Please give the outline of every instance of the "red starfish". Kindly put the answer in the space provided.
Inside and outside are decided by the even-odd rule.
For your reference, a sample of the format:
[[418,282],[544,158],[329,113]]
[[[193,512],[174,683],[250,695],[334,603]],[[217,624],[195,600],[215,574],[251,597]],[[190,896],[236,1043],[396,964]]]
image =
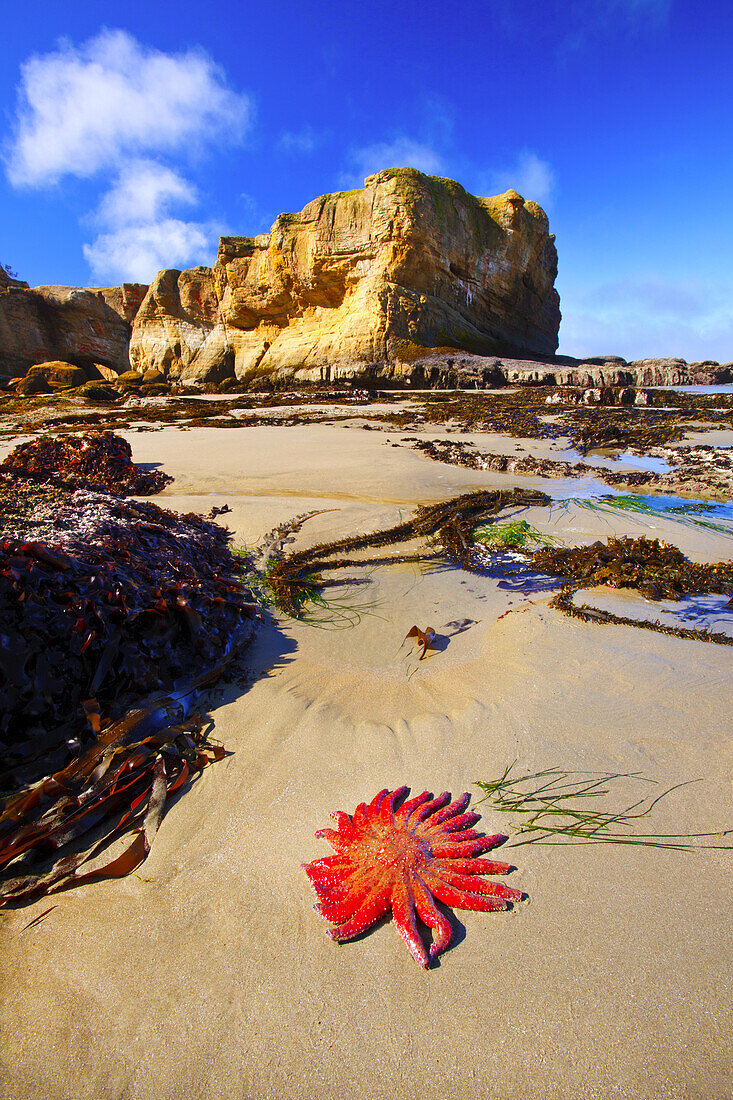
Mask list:
[[[451,941],[451,926],[432,898],[451,906],[480,911],[504,910],[523,897],[522,893],[479,876],[508,873],[510,865],[474,857],[503,843],[508,837],[498,834],[486,838],[470,828],[481,816],[466,810],[471,798],[467,792],[453,802],[448,791],[435,798],[427,791],[405,802],[409,788],[404,786],[395,791],[381,790],[368,806],[361,802],[352,817],[340,810],[331,815],[339,829],[320,829],[314,836],[328,840],[336,854],[302,865],[320,898],[315,910],[339,927],[329,930],[329,935],[340,943],[357,937],[392,909],[397,927],[416,963],[425,968]],[[415,913],[435,934],[428,956],[416,925]]]

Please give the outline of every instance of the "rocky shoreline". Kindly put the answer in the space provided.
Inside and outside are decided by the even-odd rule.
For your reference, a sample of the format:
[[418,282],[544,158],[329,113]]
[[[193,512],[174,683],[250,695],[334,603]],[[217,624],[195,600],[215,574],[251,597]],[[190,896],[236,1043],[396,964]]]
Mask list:
[[537,458],[531,455],[514,456],[480,451],[471,443],[437,440],[410,440],[412,447],[433,460],[472,469],[559,479],[589,477],[613,487],[640,488],[657,493],[725,501],[733,499],[733,461],[730,450],[706,445],[655,448],[643,453],[635,452],[640,458],[655,457],[675,466],[667,473],[656,473],[651,471],[610,469],[602,465],[547,458]]
[[265,375],[246,380],[227,372],[217,379],[185,380],[170,376],[164,369],[141,362],[139,369],[114,372],[97,363],[84,365],[59,359],[20,365],[16,374],[0,374],[0,391],[25,396],[75,391],[99,400],[130,392],[148,396],[219,393],[240,394],[269,392],[281,394],[326,391],[338,393],[387,387],[408,393],[425,388],[443,389],[490,390],[509,386],[581,388],[598,392],[588,403],[601,403],[600,394],[610,388],[618,392],[630,388],[733,384],[733,363],[689,362],[681,358],[664,358],[627,361],[614,356],[583,359],[561,356],[532,360],[468,354],[455,349],[424,350],[406,370],[387,359],[363,365],[357,373],[334,368],[332,382],[330,369],[325,380],[296,378],[290,373]]

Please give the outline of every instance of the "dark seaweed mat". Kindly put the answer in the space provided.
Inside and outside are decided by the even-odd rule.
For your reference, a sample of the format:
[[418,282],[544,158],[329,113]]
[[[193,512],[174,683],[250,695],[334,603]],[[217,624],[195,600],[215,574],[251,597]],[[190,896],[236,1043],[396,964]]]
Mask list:
[[605,543],[597,542],[589,546],[566,548],[543,547],[532,555],[533,564],[540,571],[561,577],[579,587],[605,586],[638,589],[648,600],[679,599],[687,595],[699,593],[733,593],[733,561],[710,564],[690,562],[677,547],[647,538],[612,537]]
[[133,464],[130,444],[123,438],[110,431],[90,431],[80,435],[42,436],[20,445],[7,457],[0,467],[18,476],[26,475],[39,482],[51,481],[73,488],[84,488],[108,492],[116,496],[155,495],[174,479],[161,471],[147,471]]
[[[102,715],[115,719],[139,698],[157,690],[168,690],[178,679],[197,675],[223,659],[233,638],[250,634],[256,606],[228,546],[229,534],[223,528],[194,515],[180,516],[148,502],[123,501],[103,494],[74,493],[21,483],[7,473],[0,481],[0,499],[6,536],[0,543],[0,796],[58,766],[75,750],[79,752],[91,735],[81,702],[95,696]],[[22,509],[30,516],[49,507],[48,492],[57,494],[52,509],[62,516],[84,516],[84,531],[58,530],[56,539],[24,540]],[[33,532],[33,520],[27,519],[25,529]]]
[[677,547],[643,537],[637,538],[608,538],[608,543],[597,542],[589,546],[570,548],[543,547],[531,556],[532,565],[542,572],[561,577],[566,585],[549,603],[569,616],[586,622],[609,623],[639,627],[669,635],[730,646],[733,642],[731,636],[703,629],[678,627],[651,620],[638,620],[574,602],[574,595],[579,589],[600,586],[636,589],[646,598],[652,600],[671,599],[678,600],[689,595],[706,593],[731,594],[733,590],[733,561],[708,564],[690,562]]

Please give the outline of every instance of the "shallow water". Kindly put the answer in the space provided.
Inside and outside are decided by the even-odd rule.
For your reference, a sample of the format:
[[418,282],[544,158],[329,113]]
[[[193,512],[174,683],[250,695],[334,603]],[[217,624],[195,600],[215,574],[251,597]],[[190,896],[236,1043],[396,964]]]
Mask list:
[[670,473],[673,468],[670,464],[660,457],[634,454],[626,452],[590,452],[584,455],[573,448],[568,448],[558,455],[562,460],[572,462],[584,462],[588,465],[615,470],[619,470],[627,467],[658,474]]
[[[570,478],[552,483],[543,484],[542,489],[556,502],[571,500],[585,501],[596,500],[602,505],[605,501],[611,508],[615,497],[638,499],[644,508],[638,514],[643,515],[647,510],[672,519],[689,517],[728,523],[733,523],[733,501],[720,502],[660,494],[629,493],[627,489],[610,486],[592,477],[576,478]],[[637,514],[630,509],[630,515]]]
[[673,495],[644,495],[639,498],[643,500],[645,506],[659,513],[671,513],[678,515],[697,516],[708,519],[728,521],[733,522],[733,501],[719,502],[685,498]]

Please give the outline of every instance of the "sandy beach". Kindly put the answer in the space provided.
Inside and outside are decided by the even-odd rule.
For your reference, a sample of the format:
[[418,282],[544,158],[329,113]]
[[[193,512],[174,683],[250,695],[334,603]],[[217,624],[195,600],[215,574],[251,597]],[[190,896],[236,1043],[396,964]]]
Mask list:
[[[637,772],[666,788],[693,780],[661,801],[639,830],[674,835],[731,827],[731,657],[729,648],[613,625],[584,624],[546,607],[552,585],[528,591],[489,576],[401,563],[348,572],[367,583],[331,589],[332,613],[316,626],[269,612],[246,660],[253,673],[250,688],[222,687],[211,695],[217,734],[231,755],[206,771],[168,810],[150,855],[137,874],[60,894],[0,915],[2,1000],[0,1094],[4,1100],[200,1100],[354,1100],[405,1097],[546,1100],[720,1100],[731,1095],[731,852],[572,843],[508,845],[502,851],[517,868],[507,881],[529,897],[508,913],[457,912],[453,945],[428,972],[414,965],[391,921],[340,947],[329,940],[301,864],[328,852],[313,835],[337,808],[349,812],[384,787],[479,792],[474,782],[498,777],[514,760],[525,773],[558,766],[568,771]],[[137,463],[158,463],[176,479],[155,501],[184,513],[226,504],[235,543],[246,547],[294,515],[318,510],[295,538],[295,547],[399,522],[416,507],[480,487],[539,487],[555,498],[581,495],[583,485],[451,467],[395,444],[404,432],[365,432],[356,424],[127,432]],[[573,544],[622,533],[667,539],[696,561],[732,558],[731,539],[660,516],[614,520],[573,505],[527,512],[532,524]],[[434,625],[442,645],[422,661],[403,639],[412,625]],[[482,829],[501,832],[509,822],[483,806]],[[639,792],[631,781],[614,796],[623,807]]]

